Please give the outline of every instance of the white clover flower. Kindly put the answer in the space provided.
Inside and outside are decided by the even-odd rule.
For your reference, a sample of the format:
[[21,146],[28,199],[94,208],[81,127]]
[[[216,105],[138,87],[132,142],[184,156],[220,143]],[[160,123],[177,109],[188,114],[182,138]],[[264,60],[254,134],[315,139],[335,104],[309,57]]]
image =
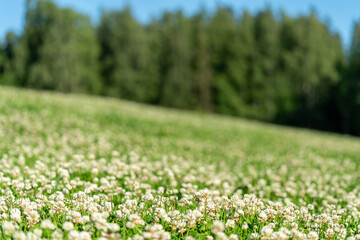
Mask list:
[[90,217],[88,216],[84,216],[82,217],[80,222],[84,223],[82,224],[89,222],[90,221]]
[[91,215],[91,219],[96,222],[101,222],[103,218],[101,213],[97,212],[95,212]]
[[133,240],[143,240],[144,238],[144,237],[137,234],[133,237]]
[[34,233],[30,232],[28,232],[26,238],[28,240],[41,240],[41,238]]
[[[8,218],[8,214],[7,213],[3,213],[0,215],[0,219],[7,219]],[[6,209],[5,207],[4,209]]]
[[20,232],[15,232],[13,235],[13,239],[16,240],[26,240],[26,236],[24,232],[22,232],[18,231]]
[[212,229],[212,233],[216,233],[215,234],[219,232],[223,232],[225,230],[225,226],[224,226],[223,222],[219,221],[220,220],[216,220],[213,222]]
[[63,234],[61,230],[58,229],[54,231],[51,236],[52,238],[52,240],[62,240],[63,238]]
[[227,229],[228,228],[234,228],[235,226],[235,221],[231,219],[228,219],[225,225]]
[[40,228],[47,229],[51,229],[51,230],[55,229],[55,226],[50,220],[46,219],[42,221],[40,226],[42,227]]
[[15,231],[16,230],[16,226],[11,222],[6,221],[2,223],[2,227],[5,235],[12,235]]
[[314,210],[314,205],[310,204],[308,204],[307,208],[310,210]]
[[74,230],[71,230],[68,234],[68,236],[69,240],[80,240],[79,234],[80,235],[78,231]]
[[21,212],[18,208],[14,208],[10,210],[10,216],[11,220],[16,221],[14,222],[20,223],[22,219],[21,218]]
[[37,228],[36,229],[35,228],[33,232],[37,237],[41,238],[42,234],[42,230]]
[[316,240],[320,237],[318,237],[318,233],[313,231],[310,231],[307,236],[309,240]]
[[333,229],[332,228],[328,228],[325,232],[325,236],[328,238],[332,238],[333,237],[335,233]]
[[153,195],[149,192],[147,192],[143,197],[142,195],[142,200],[145,201],[153,201],[154,199]]
[[216,235],[216,239],[221,240],[228,240],[228,238],[225,233],[221,232],[217,232]]
[[35,224],[39,222],[39,220],[40,216],[38,212],[34,210],[32,210],[27,216],[28,219],[31,224]]
[[90,233],[83,231],[79,233],[79,239],[82,240],[91,240],[91,236]]
[[263,211],[259,214],[259,221],[264,222],[266,222],[268,218],[267,214]]
[[296,229],[298,229],[298,224],[293,222],[292,224],[291,222],[291,228]]
[[262,228],[261,231],[261,235],[266,237],[270,237],[273,231],[273,229],[271,227],[267,226],[266,226]]
[[62,226],[62,228],[66,231],[70,231],[74,229],[74,224],[71,222],[64,222]]
[[234,234],[231,234],[229,237],[230,240],[238,240],[239,239],[238,235]]
[[132,222],[127,222],[126,225],[126,227],[130,229],[133,229],[137,226]]
[[255,240],[259,239],[259,234],[257,233],[253,233],[250,235],[251,239]]
[[242,226],[242,230],[247,230],[248,228],[248,224],[246,223],[245,222]]
[[120,226],[116,223],[109,223],[108,225],[108,229],[112,232],[116,232],[120,230]]

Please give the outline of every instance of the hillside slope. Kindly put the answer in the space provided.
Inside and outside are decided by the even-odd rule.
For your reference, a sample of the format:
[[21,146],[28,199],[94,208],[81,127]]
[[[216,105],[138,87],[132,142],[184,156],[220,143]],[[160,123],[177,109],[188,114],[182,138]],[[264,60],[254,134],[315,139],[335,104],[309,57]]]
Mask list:
[[[84,96],[80,95],[65,95],[57,93],[41,92],[8,88],[0,88],[0,112],[3,120],[12,119],[2,126],[2,133],[7,138],[21,137],[24,142],[30,145],[39,143],[30,135],[34,134],[38,137],[46,138],[48,132],[55,132],[60,135],[73,136],[78,136],[76,140],[82,143],[70,144],[76,139],[70,139],[66,150],[64,145],[56,146],[58,150],[66,151],[70,154],[89,152],[91,149],[105,153],[104,149],[95,144],[82,147],[88,141],[101,138],[105,141],[107,150],[131,151],[132,150],[156,156],[167,154],[181,155],[201,161],[225,161],[229,164],[242,159],[251,159],[268,155],[278,158],[296,156],[300,154],[318,154],[324,157],[333,157],[342,159],[347,157],[360,162],[360,139],[352,137],[340,135],[273,125],[223,116],[210,115],[166,109],[138,104],[115,99]],[[34,123],[31,127],[25,125]]]
[[[43,204],[34,209],[40,213],[38,222],[49,218],[60,230],[65,220],[73,222],[78,233],[87,232],[94,239],[111,232],[111,225],[103,229],[96,227],[97,220],[90,221],[88,230],[86,222],[76,222],[72,216],[73,211],[79,211],[84,219],[94,217],[92,212],[107,212],[111,215],[98,218],[117,223],[120,229],[111,234],[119,233],[125,238],[145,234],[156,222],[162,226],[159,232],[163,231],[174,237],[196,236],[202,238],[218,234],[213,230],[216,218],[224,223],[234,221],[235,227],[227,227],[223,232],[227,235],[235,234],[241,238],[266,236],[264,228],[272,222],[277,222],[269,234],[283,234],[294,237],[291,224],[296,223],[298,233],[310,237],[315,233],[322,237],[330,238],[329,232],[337,223],[339,229],[347,229],[345,236],[356,235],[350,232],[359,222],[360,210],[358,182],[360,178],[360,140],[357,138],[259,123],[235,118],[165,109],[122,101],[115,99],[24,90],[1,87],[0,92],[0,156],[2,167],[0,171],[0,205],[9,206],[4,193],[13,194],[15,199],[30,197],[30,202],[39,199],[54,199],[56,194],[63,196],[67,211],[57,213],[56,217],[48,214],[54,208],[54,203],[48,203],[45,211]],[[78,198],[79,191],[84,192],[90,202],[96,202],[96,211],[76,205],[72,202]],[[125,225],[130,221],[129,213],[142,217],[145,223],[134,228]],[[128,199],[136,199],[139,205],[128,213],[119,212]],[[312,214],[307,223],[297,210],[309,205],[313,203],[314,209],[308,209]],[[26,232],[38,228],[40,223],[14,222]],[[341,219],[318,224],[321,214],[339,215]],[[30,213],[19,202],[10,206],[18,206],[26,220]],[[49,238],[55,231],[42,227],[42,237]],[[189,219],[194,209],[198,211],[195,226]],[[340,213],[329,212],[331,205],[345,211]],[[160,196],[165,199],[163,204],[150,202]],[[221,204],[218,212],[205,204]],[[244,204],[240,201],[251,202],[257,206],[257,210]],[[159,215],[148,209],[160,208],[165,210]],[[217,203],[216,195],[231,199]],[[101,202],[94,201],[94,195],[105,196]],[[282,206],[273,206],[269,200],[282,202]],[[236,213],[240,208],[245,217],[236,218]],[[173,217],[171,210],[180,210],[181,215]],[[287,216],[280,208],[293,208]],[[333,235],[340,239],[344,233],[333,231]],[[264,209],[277,208],[277,213],[270,213]],[[27,187],[17,187],[20,180]],[[165,195],[158,188],[169,190]],[[210,193],[198,191],[202,189],[209,189]],[[146,200],[147,193],[153,196]]]

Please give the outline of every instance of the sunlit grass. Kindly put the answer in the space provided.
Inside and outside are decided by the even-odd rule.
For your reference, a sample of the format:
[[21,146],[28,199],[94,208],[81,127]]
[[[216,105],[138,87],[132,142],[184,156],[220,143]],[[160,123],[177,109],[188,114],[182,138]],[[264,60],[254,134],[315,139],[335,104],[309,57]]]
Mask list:
[[358,138],[284,127],[227,117],[165,109],[137,104],[114,99],[4,88],[0,88],[0,219],[2,227],[1,238],[8,239],[43,238],[68,239],[112,238],[156,239],[181,238],[256,239],[311,239],[324,238],[342,239],[352,236],[360,240],[358,233],[360,201],[359,186],[360,142]]

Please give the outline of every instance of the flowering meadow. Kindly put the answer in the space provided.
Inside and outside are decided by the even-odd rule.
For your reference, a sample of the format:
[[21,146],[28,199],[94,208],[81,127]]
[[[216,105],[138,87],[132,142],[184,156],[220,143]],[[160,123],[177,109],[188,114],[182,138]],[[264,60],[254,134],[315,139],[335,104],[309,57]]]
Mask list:
[[360,239],[360,140],[352,137],[281,127],[227,117],[169,110],[131,103],[114,99],[0,88],[0,239],[67,239],[72,240],[105,239],[311,239]]

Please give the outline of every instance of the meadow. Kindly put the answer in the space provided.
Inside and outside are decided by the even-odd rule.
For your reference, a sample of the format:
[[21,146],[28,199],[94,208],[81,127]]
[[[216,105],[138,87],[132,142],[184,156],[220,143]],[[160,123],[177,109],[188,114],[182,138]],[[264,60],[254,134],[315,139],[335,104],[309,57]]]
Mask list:
[[267,239],[360,239],[360,138],[279,126],[229,117],[167,109],[128,102],[110,98],[93,97],[82,95],[32,91],[0,87],[0,239],[67,239],[71,240],[102,239]]

